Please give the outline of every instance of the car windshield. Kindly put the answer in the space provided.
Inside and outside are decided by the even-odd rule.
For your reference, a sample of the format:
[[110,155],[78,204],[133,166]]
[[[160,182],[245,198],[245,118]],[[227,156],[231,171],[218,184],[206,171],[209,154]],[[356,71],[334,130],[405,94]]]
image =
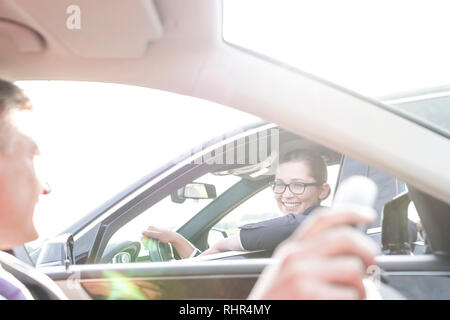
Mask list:
[[[356,0],[334,1],[325,0],[309,1],[263,0],[249,0],[243,1],[223,0],[223,37],[226,42],[248,49],[329,81],[365,96],[385,102],[382,97],[403,92],[411,92],[450,85],[449,70],[450,43],[446,41],[450,23],[447,15],[449,6],[448,1],[413,1],[401,0],[395,1],[381,0],[368,3]],[[450,99],[446,98],[424,105],[417,99],[412,103],[392,101],[395,110],[450,138]]]
[[35,222],[41,238],[29,245],[36,247],[44,240],[55,235],[77,221],[117,193],[147,174],[175,159],[190,149],[223,133],[261,120],[254,116],[227,107],[203,100],[162,91],[126,85],[104,83],[58,81],[20,81],[16,83],[23,89],[33,102],[34,108],[33,112],[17,120],[18,125],[37,140],[41,151],[41,159],[37,162],[38,170],[51,187],[52,191],[49,195],[40,199],[35,211]]
[[399,111],[404,115],[411,117],[413,119],[418,120],[421,124],[442,134],[450,138],[450,88],[444,88],[435,92],[431,91],[417,94],[411,97],[394,98],[384,101],[386,104],[394,106],[395,110]]

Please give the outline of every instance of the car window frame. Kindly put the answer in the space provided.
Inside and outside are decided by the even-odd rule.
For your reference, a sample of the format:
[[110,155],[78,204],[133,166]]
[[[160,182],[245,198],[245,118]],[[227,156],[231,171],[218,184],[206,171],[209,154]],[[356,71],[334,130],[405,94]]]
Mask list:
[[[243,137],[247,137],[258,132],[269,130],[277,126],[273,124],[263,122],[258,125],[251,126],[249,130],[246,130],[240,134],[233,135],[232,137],[223,136],[219,137],[220,143],[212,144],[218,140],[216,139],[211,140],[206,143],[211,145],[207,148],[201,147],[198,153],[193,153],[196,149],[192,149],[193,156],[186,155],[185,164],[180,169],[170,173],[168,176],[157,182],[146,187],[145,191],[132,198],[118,209],[99,221],[94,243],[90,247],[88,255],[86,259],[86,263],[91,264],[100,263],[102,255],[110,239],[121,227],[152,206],[163,199],[172,192],[193,181],[206,173],[218,171],[222,171],[245,166],[245,164],[220,164],[204,162],[197,164],[194,160],[220,148]],[[247,138],[243,141],[246,147],[252,142]],[[234,151],[241,146],[234,146],[230,149],[226,151]],[[216,202],[212,201],[207,207]],[[221,156],[216,153],[216,157]]]

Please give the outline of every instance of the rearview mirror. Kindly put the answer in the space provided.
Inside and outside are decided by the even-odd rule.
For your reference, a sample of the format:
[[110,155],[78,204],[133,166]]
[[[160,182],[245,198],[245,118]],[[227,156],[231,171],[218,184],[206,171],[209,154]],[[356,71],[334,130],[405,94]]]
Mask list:
[[187,199],[213,199],[217,197],[216,193],[216,189],[214,185],[196,182],[192,182],[181,188],[176,191],[175,193],[171,194],[171,198],[173,202],[179,203],[183,203]]

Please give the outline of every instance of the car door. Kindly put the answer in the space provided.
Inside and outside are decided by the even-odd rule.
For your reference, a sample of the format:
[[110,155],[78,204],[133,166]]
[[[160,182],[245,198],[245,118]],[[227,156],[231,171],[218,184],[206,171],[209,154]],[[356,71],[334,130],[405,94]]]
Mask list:
[[[109,240],[118,229],[139,214],[138,206],[134,206],[135,214],[129,205],[124,205],[121,209],[103,220],[99,229],[95,228],[97,235],[89,250],[89,257],[84,265],[78,263],[65,269],[61,267],[45,268],[47,273],[71,294],[88,293],[88,296],[98,299],[117,298],[145,299],[152,298],[245,298],[250,291],[259,274],[267,264],[271,263],[271,259],[260,259],[257,254],[253,259],[239,259],[208,261],[195,261],[147,263],[98,264],[102,255],[101,248],[105,248]],[[266,178],[254,181],[248,180],[241,181],[232,186],[178,229],[187,238],[203,249],[207,247],[207,239],[212,227],[234,209],[265,188],[271,180],[271,175]],[[379,229],[383,218],[381,214],[386,203],[406,188],[402,182],[355,159],[334,154],[334,161],[340,161],[340,168],[337,185],[347,177],[354,174],[367,175],[377,183],[380,191],[377,203],[377,208],[379,213],[378,226],[371,226]],[[150,207],[184,184],[206,173],[212,167],[192,166],[168,176],[166,180],[162,180],[158,186],[151,189],[159,192],[148,192],[145,206]],[[399,278],[394,271],[404,263],[403,270],[409,270],[413,264],[430,258],[429,256],[415,257],[411,260],[390,256],[381,256],[379,259],[384,279],[392,275],[393,283],[402,292],[410,292],[417,283],[414,277]],[[289,145],[290,148],[307,145],[301,137],[284,132],[280,141],[280,150]],[[444,263],[430,262],[422,268],[431,267],[434,263],[439,267],[445,267]],[[225,168],[216,165],[215,169],[223,173]],[[144,201],[135,199],[129,202],[136,204]],[[377,231],[377,237],[380,243],[381,232]],[[402,282],[397,279],[407,279],[406,285]],[[293,145],[293,136],[299,140]],[[119,290],[119,288],[129,288],[126,290]]]
[[[238,168],[253,166],[252,171],[258,170],[264,159],[257,159],[249,162],[250,147],[261,138],[264,142],[271,141],[265,133],[278,135],[278,131],[272,132],[273,125],[264,124],[247,130],[239,135],[221,139],[219,143],[212,143],[192,154],[186,155],[182,161],[165,171],[161,170],[161,176],[143,185],[136,184],[132,192],[128,191],[128,198],[123,199],[124,191],[119,197],[115,207],[105,209],[90,223],[85,221],[85,227],[74,233],[73,256],[73,264],[65,266],[50,266],[55,263],[50,256],[46,262],[38,258],[40,268],[61,285],[68,295],[77,295],[88,292],[90,297],[99,298],[123,298],[212,298],[245,298],[261,270],[267,263],[266,261],[249,264],[243,264],[238,261],[232,263],[223,261],[195,263],[147,263],[99,264],[110,239],[120,228],[143,212],[188,183],[212,171],[221,172]],[[224,193],[234,194],[239,201],[269,183],[270,175],[259,180],[235,184]],[[202,210],[200,216],[209,216],[213,212],[226,213],[226,207],[234,207],[233,199],[219,195],[218,199],[207,206],[208,210]],[[211,154],[218,159],[220,150],[226,155],[242,148],[246,151],[243,163],[220,163],[221,161],[209,161]],[[117,292],[116,285],[135,288],[131,291]],[[195,163],[195,158],[200,156],[208,155],[208,161]],[[195,229],[196,223],[191,219],[187,225]],[[145,296],[135,295],[136,292],[146,292]],[[272,162],[264,164],[267,168]],[[278,146],[274,142],[273,149]],[[45,252],[39,254],[46,256]],[[225,145],[229,148],[222,149]],[[219,206],[223,209],[218,211]]]
[[[74,255],[75,263],[64,270],[60,267],[49,267],[42,269],[62,286],[66,283],[73,283],[75,278],[81,285],[78,290],[85,290],[96,298],[108,298],[106,291],[110,293],[117,290],[98,289],[116,281],[125,282],[130,286],[145,287],[132,292],[146,291],[155,286],[161,288],[156,296],[166,298],[190,297],[241,298],[246,297],[261,271],[271,261],[255,259],[248,263],[234,257],[232,261],[214,261],[167,263],[128,263],[105,265],[101,263],[104,252],[113,235],[129,222],[141,214],[147,208],[151,209],[164,198],[168,196],[182,186],[212,170],[221,178],[236,174],[240,181],[232,185],[177,230],[201,248],[206,249],[209,230],[220,220],[238,206],[265,188],[271,183],[276,166],[272,167],[274,159],[271,155],[276,151],[285,153],[293,149],[304,148],[316,148],[323,153],[329,164],[337,164],[341,158],[340,154],[314,144],[304,139],[283,130],[274,129],[274,125],[263,125],[233,137],[232,143],[226,140],[214,146],[215,156],[219,154],[218,149],[226,144],[225,154],[244,149],[246,161],[238,164],[232,163],[219,164],[215,163],[188,164],[167,174],[165,178],[147,186],[147,190],[141,192],[107,216],[99,219],[99,226],[87,225],[88,229],[74,236]],[[259,150],[264,143],[269,143],[265,157],[260,158]],[[252,156],[251,149],[259,152],[255,162],[248,161]],[[255,176],[254,173],[270,167],[269,173]],[[179,296],[179,286],[186,288],[185,296]],[[261,255],[255,254],[251,258],[256,258]],[[275,135],[277,139],[272,139],[271,135]],[[205,280],[213,281],[211,285]],[[254,148],[254,142],[259,148]],[[234,286],[240,286],[239,291]],[[95,237],[88,234],[95,233]],[[98,295],[99,290],[104,293]]]

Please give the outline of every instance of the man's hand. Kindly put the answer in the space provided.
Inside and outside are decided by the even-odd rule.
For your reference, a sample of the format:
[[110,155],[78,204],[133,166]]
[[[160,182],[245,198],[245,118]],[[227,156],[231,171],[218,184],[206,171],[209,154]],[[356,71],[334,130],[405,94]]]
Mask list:
[[274,253],[275,263],[264,270],[251,293],[248,299],[358,299],[366,297],[362,280],[365,276],[368,267],[375,264],[374,258],[379,250],[378,246],[364,234],[349,225],[370,224],[375,218],[375,213],[371,211],[360,211],[356,212],[322,208],[315,211],[293,235],[279,246]]

